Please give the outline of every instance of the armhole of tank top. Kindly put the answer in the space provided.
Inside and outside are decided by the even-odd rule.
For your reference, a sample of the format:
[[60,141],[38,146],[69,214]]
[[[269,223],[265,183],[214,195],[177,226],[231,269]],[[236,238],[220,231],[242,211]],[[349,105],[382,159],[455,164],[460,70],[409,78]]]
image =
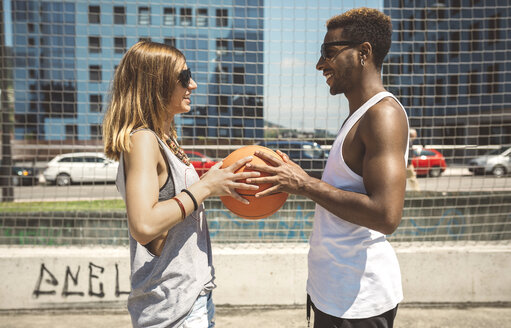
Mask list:
[[165,150],[162,145],[159,138],[156,134],[155,132],[150,129],[144,128],[140,128],[135,130],[130,133],[130,136],[137,132],[145,130],[152,132],[155,137],[158,144],[160,150],[160,154],[161,154],[164,160],[166,166],[167,172],[167,176],[166,180],[162,186],[163,187],[159,188],[159,192],[161,192],[167,185],[172,178],[171,172],[170,165],[168,162],[168,158],[167,158]]
[[[375,105],[381,101],[385,98],[390,97],[392,98],[402,107],[400,103],[394,96],[394,95],[388,92],[380,92],[383,96],[379,99],[375,101],[371,104],[363,112],[355,121],[351,126],[349,130],[344,135],[340,144],[339,155],[341,160],[341,164],[346,168],[346,172],[355,179],[359,181],[363,181],[363,177],[354,172],[345,161],[343,154],[343,148],[345,139],[356,123],[360,121],[367,112],[369,110]],[[347,124],[347,120],[343,125],[343,126]],[[368,100],[371,101],[372,99]]]
[[159,144],[160,152],[162,155],[166,166],[167,172],[167,177],[165,182],[159,190],[160,193],[168,184],[171,180],[173,182],[172,174],[170,164],[168,161],[168,157],[167,157],[165,149],[163,147],[160,142],[158,142]]
[[343,147],[346,135],[348,134],[346,134],[342,140],[341,144],[340,142],[340,147],[339,151],[338,156],[340,156],[341,162],[340,160],[341,165],[345,167],[346,172],[353,178],[358,181],[363,181],[363,177],[359,175],[351,169],[345,160],[342,151],[343,153]]
[[126,167],[124,159],[124,156],[122,152],[121,155],[120,159],[122,162],[122,170],[123,176],[124,186],[126,183]]

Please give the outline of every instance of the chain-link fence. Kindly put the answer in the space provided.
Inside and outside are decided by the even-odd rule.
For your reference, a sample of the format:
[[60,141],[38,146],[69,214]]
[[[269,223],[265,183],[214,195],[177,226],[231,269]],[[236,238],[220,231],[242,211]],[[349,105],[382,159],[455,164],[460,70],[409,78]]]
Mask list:
[[[285,151],[312,175],[320,176],[332,142],[348,113],[345,96],[330,96],[321,73],[315,71],[327,19],[353,7],[353,1],[277,1],[247,0],[213,1],[209,0],[175,1],[87,0],[67,1],[3,0],[1,64],[2,146],[0,225],[0,244],[61,245],[126,244],[128,239],[124,205],[114,185],[117,163],[107,160],[102,153],[101,123],[108,100],[109,87],[114,71],[124,52],[137,41],[147,39],[172,45],[183,51],[199,87],[193,92],[193,111],[177,118],[176,124],[181,142],[199,172],[204,172],[209,166],[242,145],[258,143]],[[358,1],[355,5],[379,8],[391,17],[394,29],[392,48],[382,68],[385,87],[399,98],[407,110],[411,127],[417,130],[414,161],[419,185],[407,188],[403,220],[397,231],[389,237],[391,241],[509,241],[511,237],[511,31],[510,26],[511,6],[508,1],[423,1]],[[252,221],[239,218],[227,210],[217,198],[205,203],[213,242],[307,242],[311,230],[315,203],[292,195],[281,210],[267,219]]]

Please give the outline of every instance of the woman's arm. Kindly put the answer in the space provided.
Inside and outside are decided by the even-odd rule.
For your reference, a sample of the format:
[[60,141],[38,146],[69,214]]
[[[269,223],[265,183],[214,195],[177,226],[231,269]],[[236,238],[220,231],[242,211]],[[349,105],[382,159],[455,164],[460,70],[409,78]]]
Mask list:
[[[134,239],[144,246],[182,221],[182,211],[177,201],[173,199],[158,202],[159,188],[157,166],[161,156],[158,142],[151,131],[141,131],[131,136],[132,149],[124,154],[126,181],[126,202],[130,232]],[[234,173],[238,168],[251,160],[251,158],[246,158],[224,169],[220,169],[222,162],[218,163],[205,174],[202,179],[192,185],[188,189],[196,199],[199,204],[209,197],[214,196],[229,195],[241,201],[247,202],[235,191],[235,188],[256,190],[259,186],[236,182],[236,180],[259,176],[259,172]],[[190,196],[183,191],[174,196],[182,202],[185,212],[185,217],[193,212],[194,204]]]

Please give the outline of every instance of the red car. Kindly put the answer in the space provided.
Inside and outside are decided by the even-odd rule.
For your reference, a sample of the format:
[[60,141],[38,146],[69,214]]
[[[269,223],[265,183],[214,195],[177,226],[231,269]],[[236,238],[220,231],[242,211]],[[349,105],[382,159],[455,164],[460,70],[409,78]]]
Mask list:
[[439,177],[445,170],[447,166],[444,157],[441,153],[434,149],[426,149],[423,148],[419,149],[413,149],[415,156],[411,159],[417,176],[422,176]]
[[207,156],[203,154],[200,152],[192,150],[184,150],[184,151],[189,158],[191,163],[194,167],[200,177],[201,176],[205,173],[213,166],[217,163]]

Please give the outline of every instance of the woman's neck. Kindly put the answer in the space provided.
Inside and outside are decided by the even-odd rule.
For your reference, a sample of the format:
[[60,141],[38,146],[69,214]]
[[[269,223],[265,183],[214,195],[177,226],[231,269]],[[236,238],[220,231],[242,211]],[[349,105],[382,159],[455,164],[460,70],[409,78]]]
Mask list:
[[165,138],[168,138],[172,136],[171,129],[173,121],[173,117],[171,117],[171,118],[163,123],[162,128],[165,134],[164,133]]

